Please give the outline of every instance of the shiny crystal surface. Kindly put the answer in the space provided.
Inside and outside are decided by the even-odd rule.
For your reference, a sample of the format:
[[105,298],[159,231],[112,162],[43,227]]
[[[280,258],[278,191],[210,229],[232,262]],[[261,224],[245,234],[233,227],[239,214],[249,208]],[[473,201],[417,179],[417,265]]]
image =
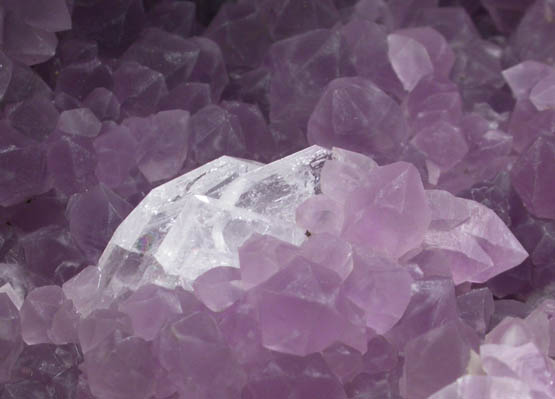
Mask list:
[[[299,204],[319,190],[319,174],[324,162],[329,156],[329,151],[315,146],[294,155],[264,166],[255,162],[226,157],[222,157],[154,189],[116,230],[99,262],[101,272],[110,267],[111,257],[117,249],[131,253],[148,255],[156,261],[167,275],[164,280],[170,276],[175,277],[180,284],[187,285],[206,270],[219,265],[238,266],[237,248],[254,232],[269,234],[294,244],[300,244],[304,237],[304,231],[295,225],[295,209]],[[172,285],[169,279],[158,283]]]

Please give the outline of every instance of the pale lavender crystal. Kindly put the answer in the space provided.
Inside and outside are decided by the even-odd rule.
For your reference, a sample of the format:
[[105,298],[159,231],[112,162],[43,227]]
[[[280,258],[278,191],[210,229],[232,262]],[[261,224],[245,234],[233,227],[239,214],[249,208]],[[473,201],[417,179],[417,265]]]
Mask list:
[[551,37],[555,32],[555,25],[553,21],[555,17],[555,5],[552,0],[537,0],[527,10],[525,14],[511,38],[511,46],[519,60],[534,60],[542,62],[551,63],[554,49],[552,42],[545,42],[536,40],[537,37]]
[[394,258],[398,258],[410,251],[417,248],[422,242],[431,220],[431,214],[422,183],[417,170],[412,164],[402,162],[392,164],[376,168],[370,171],[360,187],[350,193],[344,206],[345,222],[342,236],[349,241]]
[[51,173],[54,187],[67,196],[84,191],[96,185],[98,181],[94,173],[97,161],[91,138],[77,135],[67,135],[56,133],[56,136],[49,139],[48,145],[47,160],[49,172]]
[[32,138],[38,141],[44,140],[55,128],[59,115],[51,100],[47,96],[41,95],[35,95],[22,102],[9,112],[8,119],[12,126],[28,137]]
[[102,130],[102,134],[94,140],[93,144],[96,155],[97,161],[95,169],[95,174],[99,182],[107,186],[112,188],[120,186],[129,176],[132,170],[137,164],[136,156],[137,148],[137,141],[127,126],[123,125],[105,125]]
[[216,158],[224,154],[240,157],[246,157],[246,147],[245,136],[239,118],[218,105],[208,105],[191,117],[190,125],[192,137],[192,152],[191,154],[196,163],[203,164]]
[[102,87],[98,87],[91,91],[83,101],[83,105],[90,109],[100,121],[113,120],[115,121],[119,119],[120,111],[120,104],[114,93],[107,89]]
[[224,310],[235,303],[244,293],[244,289],[241,282],[241,271],[237,268],[221,266],[211,269],[201,275],[194,281],[193,285],[195,296],[212,311],[219,312]]
[[146,116],[155,111],[160,101],[168,92],[164,77],[161,73],[135,62],[127,62],[122,64],[114,73],[114,93],[121,104],[121,111],[124,116],[133,115]]
[[366,326],[381,335],[390,330],[402,317],[411,299],[411,285],[413,281],[408,271],[401,266],[387,259],[372,255],[356,253],[353,257],[353,270],[346,280],[344,286],[344,295],[352,302],[364,311]]
[[78,108],[76,109],[67,110],[61,113],[57,123],[57,130],[67,134],[89,137],[93,137],[97,136],[101,128],[101,123],[91,111],[87,108]]
[[231,114],[237,117],[243,133],[245,141],[245,145],[248,152],[253,160],[263,162],[269,162],[275,160],[275,153],[277,145],[275,138],[272,136],[265,119],[259,108],[255,105],[237,101],[224,101],[219,105]]
[[461,377],[451,384],[441,389],[430,396],[429,399],[474,399],[478,398],[501,399],[505,399],[512,396],[519,399],[548,399],[544,396],[539,396],[534,392],[523,382],[517,379],[506,376],[494,377],[483,375],[466,375]]
[[[428,175],[432,176],[434,167],[443,170],[448,170],[454,166],[463,159],[468,152],[468,145],[460,128],[444,121],[439,121],[434,124],[430,125],[419,130],[418,134],[411,139],[411,144],[426,156],[428,163]],[[434,179],[429,179],[431,183]]]
[[151,25],[182,36],[187,37],[192,34],[195,20],[195,4],[191,2],[180,2],[162,1],[157,4],[151,9],[147,15],[147,24]]
[[61,112],[74,109],[81,108],[81,102],[75,98],[63,92],[55,93],[54,103],[55,107]]
[[160,73],[164,76],[168,87],[171,88],[175,86],[177,82],[181,82],[188,79],[199,54],[199,49],[194,43],[179,36],[154,28],[144,30],[140,37],[125,53],[121,59],[125,62],[136,62]]
[[514,376],[526,383],[532,389],[544,393],[549,397],[554,395],[555,365],[552,359],[548,357],[544,348],[539,347],[536,338],[537,331],[533,331],[526,322],[520,319],[506,318],[487,335],[485,343],[480,348],[480,354],[482,362],[482,367],[488,375],[497,376]]
[[56,83],[56,92],[64,92],[80,100],[84,98],[95,89],[101,87],[109,89],[113,88],[114,82],[112,76],[112,72],[110,68],[97,58],[93,58],[79,62],[73,63],[63,68],[59,73]]
[[61,42],[59,46],[59,54],[62,64],[67,65],[95,59],[98,55],[98,45],[95,41],[82,39],[66,39]]
[[161,99],[159,109],[163,110],[180,109],[188,111],[193,114],[208,105],[213,103],[212,97],[209,84],[193,82],[194,83],[183,83],[178,85],[168,92],[168,93],[165,97]]
[[[4,96],[4,101],[9,102],[15,102],[22,101],[33,95],[41,93],[49,96],[52,92],[51,89],[37,73],[27,66],[17,62],[14,62],[10,81]],[[9,66],[9,63],[4,65]]]
[[48,180],[46,155],[43,147],[36,144],[31,140],[19,134],[6,124],[2,123],[0,126],[2,133],[0,136],[0,184],[3,188],[0,191],[0,204],[3,206],[9,206],[14,205],[26,200],[32,196],[47,192],[51,187],[51,181]]
[[48,331],[48,335],[53,344],[60,345],[71,343],[78,343],[78,330],[79,316],[77,313],[71,300],[65,300],[54,315],[50,329]]
[[72,15],[72,31],[75,36],[95,40],[97,41],[100,47],[109,51],[120,51],[136,39],[140,31],[145,18],[144,13],[144,6],[140,0],[101,0],[92,4],[84,3],[79,3],[74,5]]
[[339,235],[343,227],[343,210],[341,204],[324,195],[315,195],[304,202],[296,209],[296,221],[298,225],[311,233],[330,233],[335,235]]
[[521,153],[529,147],[538,137],[545,136],[553,136],[553,130],[555,126],[555,110],[551,109],[540,111],[537,110],[530,100],[524,99],[517,102],[511,116],[508,128],[509,133],[513,136],[513,146],[516,151]]
[[478,38],[480,36],[476,27],[467,11],[462,7],[427,7],[417,10],[411,23],[414,26],[429,26],[441,33],[446,40],[454,47],[458,47]]
[[231,349],[239,364],[247,369],[255,368],[259,367],[272,358],[272,352],[266,349],[262,345],[262,335],[259,326],[259,315],[258,310],[255,305],[245,297],[244,297],[225,310],[216,314],[219,327],[222,333],[224,340]]
[[[490,130],[490,128],[495,127],[497,123],[488,123],[486,129],[478,128],[467,123],[469,118],[476,115],[469,114],[462,119],[461,128],[465,133],[466,138],[468,145],[468,152],[464,159],[447,172],[441,175],[437,186],[448,191],[459,195],[464,191],[481,182],[493,180],[499,173],[504,173],[510,166],[515,158],[511,155],[513,146],[513,137],[503,131],[495,129]],[[494,204],[487,204],[497,210]]]
[[363,368],[363,358],[360,352],[344,344],[337,343],[332,345],[322,352],[323,357],[331,371],[344,383],[353,379]]
[[47,278],[55,274],[57,269],[64,262],[72,261],[75,262],[82,262],[82,255],[73,242],[67,228],[60,226],[53,225],[51,226],[45,226],[25,235],[21,239],[21,244],[24,250],[27,267],[34,272]]
[[392,371],[399,363],[398,351],[389,341],[382,336],[378,335],[368,340],[367,349],[363,356],[363,371],[370,374],[377,374],[385,372]]
[[300,254],[304,257],[312,261],[330,269],[337,273],[344,281],[351,273],[353,269],[353,247],[347,242],[338,237],[328,233],[315,234],[311,233],[309,238],[303,242],[300,248]]
[[172,110],[160,112],[147,118],[132,118],[124,120],[123,125],[128,127],[137,142],[136,157],[138,168],[151,183],[174,177],[181,169],[188,153],[192,127],[189,112],[181,110]]
[[553,109],[555,106],[555,70],[552,70],[550,74],[540,80],[532,89],[530,93],[530,101],[533,103],[537,110],[541,111]]
[[69,220],[69,226],[72,238],[86,255],[90,260],[96,260],[112,235],[115,229],[127,215],[131,210],[131,205],[105,186],[97,186],[84,193],[76,194],[70,198],[67,210],[67,216]]
[[245,283],[256,285],[262,283],[276,273],[286,264],[298,255],[299,249],[295,246],[271,236],[254,233],[243,244],[238,250],[238,254],[240,263],[241,278]]
[[10,282],[6,282],[1,286],[0,287],[0,294],[5,294],[15,307],[18,311],[20,309],[23,303],[24,298],[22,294],[22,292],[19,292],[15,289],[14,288]]
[[432,221],[423,241],[423,251],[415,258],[417,263],[432,273],[439,273],[446,276],[439,270],[449,270],[455,284],[459,284],[466,281],[475,282],[484,282],[497,275],[520,264],[528,255],[524,248],[520,244],[505,225],[493,211],[476,202],[455,197],[447,192],[439,190],[429,190],[426,194],[432,210]]
[[365,329],[361,322],[360,310],[355,308],[340,296],[341,280],[337,274],[328,269],[297,256],[284,268],[256,288],[255,299],[260,315],[260,324],[263,345],[268,349],[301,356],[321,351],[336,341],[342,342],[362,352],[366,346]]
[[113,334],[122,337],[130,336],[133,332],[131,324],[131,319],[126,314],[114,310],[103,309],[96,310],[86,317],[81,319],[78,328],[79,342],[83,353],[85,354],[96,348],[105,341],[110,339]]
[[469,362],[472,348],[477,350],[478,338],[470,328],[459,321],[451,321],[436,328],[408,342],[404,349],[403,377],[400,383],[401,393],[406,397],[417,399],[424,399],[441,388],[453,382],[465,373]]
[[42,63],[54,56],[58,41],[55,33],[46,31],[32,26],[13,13],[8,13],[3,19],[4,36],[3,37],[3,47],[6,52],[12,58],[27,65],[33,65]]
[[57,32],[67,30],[71,28],[71,17],[68,3],[63,0],[54,0],[48,2],[48,10],[45,9],[43,1],[39,0],[25,0],[17,2],[19,6],[16,8],[16,12],[20,13],[27,24],[36,28],[49,32]]
[[[389,29],[395,25],[397,25],[399,21],[393,20],[403,16],[396,12],[394,17],[392,11],[386,2],[382,0],[374,1],[376,0],[360,0],[352,2],[352,20],[358,19],[372,21],[372,22],[383,21],[384,27]],[[389,3],[389,6],[393,6],[399,12],[399,1],[394,5]],[[349,4],[349,0],[345,1]],[[435,0],[431,0],[432,4]],[[342,0],[336,0],[337,2]]]
[[[338,31],[322,29],[318,29],[282,40],[273,44],[268,52],[265,63],[272,72],[272,78],[269,97],[270,103],[270,117],[271,121],[287,120],[294,124],[303,128],[320,97],[326,84],[336,78],[349,74],[352,68],[348,60],[346,44],[344,39]],[[370,91],[373,96],[385,97],[385,101],[392,101],[372,84]],[[364,105],[369,106],[368,99]],[[373,94],[378,90],[380,94]],[[327,97],[330,102],[329,93]]]
[[150,344],[138,337],[127,337],[116,334],[111,334],[96,347],[85,353],[83,367],[91,391],[94,396],[109,399],[146,399],[152,396],[156,377],[156,363],[151,351]]
[[352,78],[341,78],[331,81],[322,95],[308,121],[307,134],[309,143],[329,147],[336,146],[370,155],[379,161],[392,160],[401,152],[401,143],[407,139],[407,127],[398,104],[369,80],[357,77]]
[[455,127],[459,124],[463,115],[462,102],[457,85],[449,81],[430,77],[420,80],[415,87],[406,97],[402,104],[411,136],[415,135],[421,130],[441,121]]
[[346,394],[340,381],[328,367],[320,354],[316,354],[304,357],[279,355],[272,359],[252,373],[245,388],[246,398],[280,399],[289,397],[298,398],[347,399]]
[[554,71],[552,67],[546,64],[530,60],[528,60],[504,70],[502,73],[504,78],[510,87],[514,97],[518,100],[528,99],[532,90],[537,84],[540,81]]
[[470,291],[457,297],[457,306],[460,317],[464,321],[469,325],[479,334],[483,336],[487,332],[494,310],[494,303],[491,291],[487,288],[479,288]]
[[406,90],[410,92],[417,85],[418,81],[428,75],[434,75],[440,78],[447,78],[453,66],[455,59],[453,52],[441,34],[431,28],[426,27],[424,28],[412,28],[396,31],[388,36],[388,56],[392,66],[398,77]]
[[61,288],[57,286],[44,286],[34,290],[26,297],[21,309],[21,324],[23,340],[29,345],[34,345],[42,343],[51,343],[62,344],[76,340],[77,336],[77,316],[74,312],[72,302],[67,300]]
[[[549,298],[542,301],[539,305],[535,312],[543,314],[547,317],[548,321],[548,329],[546,339],[548,343],[548,354],[550,357],[554,357],[555,353],[555,301]],[[530,323],[530,320],[527,321]]]
[[0,72],[0,101],[3,99],[7,91],[13,76],[14,72],[14,67],[13,62],[4,52],[0,51],[0,65],[2,65]]
[[523,152],[511,171],[511,176],[514,187],[527,208],[534,215],[541,218],[555,219],[555,188],[553,184],[553,177],[555,173],[555,138],[545,137],[540,137],[524,152]]
[[303,32],[320,28],[331,28],[339,19],[339,13],[332,0],[313,0],[300,4],[293,0],[288,0],[278,3],[276,3],[271,0],[258,1],[257,9],[261,12],[263,18],[268,20],[270,33],[273,39],[277,40],[289,37]]
[[[221,48],[225,62],[231,69],[251,68],[258,66],[271,43],[271,38],[267,27],[259,17],[259,14],[253,6],[244,2],[240,4],[225,3],[221,6],[217,15],[211,22],[205,33],[206,37],[217,43]],[[245,40],[246,36],[250,40]]]
[[191,82],[209,83],[211,90],[211,95],[214,101],[218,101],[220,98],[224,89],[229,82],[228,72],[226,68],[221,50],[217,43],[205,37],[196,37],[191,39],[192,43],[198,48],[199,53],[189,78]]
[[72,344],[59,346],[50,344],[39,344],[25,347],[12,373],[12,381],[4,385],[3,396],[9,399],[33,397],[42,398],[62,397],[72,393],[74,387],[77,383],[80,373],[77,367],[82,360],[78,347]]
[[181,306],[178,297],[171,291],[167,289],[153,285],[146,285],[141,287],[120,303],[118,307],[121,312],[129,316],[133,330],[135,336],[151,341],[156,338],[163,326],[170,320],[178,315],[182,312]]
[[[381,89],[392,96],[400,97],[404,94],[404,90],[389,61],[388,56],[387,34],[386,29],[382,25],[365,20],[354,18],[341,28],[341,33],[347,44],[350,59],[356,71],[358,76],[369,79]],[[376,4],[373,0],[365,3]],[[360,1],[357,6],[365,2]]]
[[411,288],[411,298],[406,310],[399,322],[386,334],[386,338],[396,347],[400,349],[404,347],[408,341],[446,323],[457,319],[456,300],[454,286],[451,278],[432,278],[416,281],[414,282]]
[[269,88],[271,80],[271,74],[267,67],[262,66],[246,72],[238,76],[233,76],[225,90],[225,94],[232,98],[236,98],[251,104],[256,104],[267,118],[269,114]]
[[[327,196],[343,204],[347,199],[349,193],[353,191],[363,183],[370,171],[377,167],[377,163],[370,158],[358,153],[337,148],[332,149],[332,159],[327,161],[324,165],[321,172],[320,181],[322,192]],[[341,182],[340,186],[335,183]]]
[[63,284],[62,287],[64,294],[68,299],[72,300],[77,310],[81,313],[83,309],[92,307],[96,304],[101,294],[100,289],[100,273],[98,267],[94,266],[88,266],[75,276]]
[[240,391],[245,382],[244,372],[239,367],[229,347],[225,344],[221,333],[215,321],[207,311],[199,311],[188,315],[184,315],[168,324],[161,332],[154,345],[154,350],[164,371],[175,376],[186,376],[186,378],[172,378],[171,386],[167,388],[170,394],[177,391],[183,397],[190,397],[195,393],[201,397],[225,397],[231,399],[237,399],[241,397]]
[[6,293],[0,292],[0,324],[2,327],[0,331],[0,383],[4,383],[10,380],[11,372],[23,348],[23,342],[21,336],[20,313],[10,298]]
[[[456,60],[451,76],[452,80],[459,85],[463,97],[465,101],[465,105],[470,105],[475,103],[486,102],[496,103],[496,106],[506,109],[512,106],[511,97],[502,92],[504,81],[501,75],[501,60],[503,53],[503,48],[491,41],[481,40],[477,38],[455,50]],[[499,99],[493,99],[491,98],[499,93]]]
[[496,27],[503,33],[511,33],[517,26],[524,13],[529,6],[535,2],[532,0],[480,0],[489,13]]

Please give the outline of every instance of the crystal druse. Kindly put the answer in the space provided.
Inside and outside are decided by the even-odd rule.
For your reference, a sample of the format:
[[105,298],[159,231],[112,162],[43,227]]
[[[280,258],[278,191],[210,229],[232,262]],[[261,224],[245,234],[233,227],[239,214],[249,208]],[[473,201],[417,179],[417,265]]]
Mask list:
[[555,92],[555,0],[0,0],[0,399],[555,399]]

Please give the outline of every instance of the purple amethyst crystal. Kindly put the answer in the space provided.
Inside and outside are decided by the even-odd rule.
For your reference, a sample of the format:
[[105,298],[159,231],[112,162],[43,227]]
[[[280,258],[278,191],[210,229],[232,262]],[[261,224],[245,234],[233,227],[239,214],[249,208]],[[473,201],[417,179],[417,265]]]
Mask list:
[[388,43],[388,55],[392,66],[403,86],[408,92],[412,91],[417,84],[419,80],[429,75],[434,75],[438,78],[447,78],[453,66],[455,59],[453,52],[443,37],[436,30],[429,28],[412,28],[397,31],[389,35],[387,39]]
[[400,146],[407,136],[407,129],[398,104],[369,80],[356,77],[354,78],[340,78],[332,81],[326,88],[308,121],[307,134],[310,143],[329,147],[336,146],[364,153],[376,158],[378,161],[391,159],[400,153]]
[[61,113],[57,125],[57,130],[58,130],[66,134],[89,137],[94,137],[99,134],[101,127],[101,123],[89,108],[77,108],[75,109],[67,110]]
[[555,172],[555,138],[544,137],[540,137],[524,152],[523,152],[511,171],[511,175],[514,187],[529,211],[535,216],[550,219],[555,219],[555,190],[552,177]]
[[33,290],[26,298],[21,309],[21,324],[23,340],[29,345],[34,345],[42,343],[48,343],[63,344],[77,340],[77,327],[78,317],[73,308],[72,302],[67,300],[61,288],[57,286],[45,286]]
[[345,222],[342,235],[348,240],[377,252],[382,253],[395,259],[418,247],[423,242],[426,231],[430,225],[431,213],[420,177],[416,169],[410,164],[402,162],[391,164],[373,169],[367,176],[361,187],[351,192],[347,198],[344,209],[345,215]]
[[554,0],[73,0],[2,0],[0,7],[0,226],[0,399],[549,399],[555,396],[555,199],[553,187],[555,144]]
[[67,216],[69,220],[69,228],[73,239],[89,259],[96,260],[117,226],[131,210],[129,203],[124,200],[105,186],[99,185],[83,193],[73,195],[68,203]]
[[[128,128],[136,141],[136,159],[138,168],[151,183],[175,176],[181,169],[188,154],[191,137],[191,124],[190,115],[187,111],[177,110],[171,110],[160,112],[148,118],[131,118],[124,120],[123,125]],[[132,148],[133,144],[126,145]]]
[[2,328],[0,335],[0,351],[1,355],[0,368],[0,383],[4,383],[10,380],[11,372],[23,348],[23,342],[21,336],[21,332],[20,315],[18,310],[7,294],[0,292],[0,317]]

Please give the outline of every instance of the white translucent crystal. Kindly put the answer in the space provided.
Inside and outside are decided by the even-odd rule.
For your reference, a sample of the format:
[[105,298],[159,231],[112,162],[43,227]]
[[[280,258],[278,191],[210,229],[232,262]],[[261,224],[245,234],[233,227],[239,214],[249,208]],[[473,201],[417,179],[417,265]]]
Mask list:
[[170,287],[178,285],[188,288],[193,280],[206,271],[216,266],[238,266],[237,248],[254,232],[271,235],[294,244],[300,244],[305,237],[304,233],[295,223],[295,210],[305,199],[319,192],[319,177],[324,161],[330,158],[331,152],[318,146],[314,146],[266,165],[250,161],[228,157],[222,157],[154,189],[133,211],[117,229],[99,261],[102,278],[101,285],[114,297],[127,288],[134,289],[147,282],[160,284]]

